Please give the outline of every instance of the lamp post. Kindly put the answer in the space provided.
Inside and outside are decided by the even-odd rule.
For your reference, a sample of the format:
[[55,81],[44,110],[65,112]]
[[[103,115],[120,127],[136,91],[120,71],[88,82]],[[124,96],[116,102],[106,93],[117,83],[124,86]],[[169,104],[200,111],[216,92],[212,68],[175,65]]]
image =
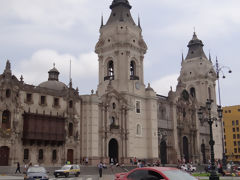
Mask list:
[[[221,109],[221,100],[220,83],[220,73],[222,74],[222,78],[225,79],[226,77],[223,71],[223,69],[227,69],[228,71],[228,73],[232,73],[232,71],[229,67],[225,66],[220,66],[218,62],[218,60],[216,57],[216,61],[215,68],[217,77],[218,89],[218,95],[219,103],[218,110]],[[223,121],[222,117],[223,116],[219,117],[221,123],[222,135],[222,149],[223,155],[222,160],[224,169],[226,166],[226,157],[225,153],[224,140],[224,133],[223,129],[224,129],[223,125]]]
[[[211,154],[211,168],[209,180],[219,180],[219,176],[217,175],[216,170],[214,154],[214,145],[215,143],[213,139],[213,134],[212,125],[215,121],[219,120],[215,117],[212,117],[211,112],[211,106],[213,102],[213,100],[211,99],[207,99],[206,106],[204,107],[200,107],[199,111],[198,112],[198,117],[201,122],[201,123],[206,122],[208,122],[209,126],[210,134],[210,140],[209,142]],[[218,117],[221,118],[222,116],[222,110],[220,106],[219,105],[217,110],[218,114]]]

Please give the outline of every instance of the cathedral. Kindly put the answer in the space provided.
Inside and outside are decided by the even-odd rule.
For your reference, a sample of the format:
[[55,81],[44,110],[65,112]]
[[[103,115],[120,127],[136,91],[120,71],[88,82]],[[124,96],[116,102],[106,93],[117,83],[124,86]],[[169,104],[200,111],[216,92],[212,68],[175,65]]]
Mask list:
[[[160,160],[162,164],[173,164],[182,159],[187,162],[200,163],[206,163],[210,159],[209,132],[209,125],[199,121],[197,114],[200,107],[205,105],[207,99],[213,99],[212,113],[216,115],[217,106],[216,101],[215,82],[217,78],[211,58],[207,58],[203,50],[203,43],[197,36],[195,31],[187,46],[189,49],[186,58],[182,57],[181,69],[176,91],[170,90],[167,97],[156,93],[150,84],[144,85],[144,56],[147,51],[147,46],[143,38],[140,20],[136,24],[131,15],[131,6],[128,0],[114,0],[110,6],[111,12],[109,19],[105,24],[101,23],[99,40],[96,44],[95,52],[98,56],[99,70],[99,80],[97,90],[88,95],[80,95],[77,88],[73,88],[71,82],[67,85],[59,81],[60,73],[55,66],[48,71],[49,76],[47,80],[35,86],[24,82],[23,77],[17,78],[12,71],[10,61],[6,62],[5,70],[0,76],[0,166],[12,166],[17,162],[40,164],[47,166],[60,166],[67,161],[78,164],[82,163],[83,159],[87,158],[89,163],[94,165],[101,161],[108,163],[112,160],[125,164],[129,164],[131,158],[143,159],[149,162]],[[222,155],[222,137],[220,122],[218,126],[214,126],[215,158],[221,159]]]

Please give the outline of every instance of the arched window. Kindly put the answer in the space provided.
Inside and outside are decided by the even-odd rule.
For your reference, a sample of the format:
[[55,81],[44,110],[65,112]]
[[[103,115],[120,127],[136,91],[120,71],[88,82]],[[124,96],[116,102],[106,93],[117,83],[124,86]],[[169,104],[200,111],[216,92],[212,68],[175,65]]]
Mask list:
[[6,91],[6,96],[8,99],[11,95],[11,91],[12,90],[8,89]]
[[211,88],[209,86],[208,89],[209,99],[211,99]]
[[115,125],[115,117],[111,117],[111,122],[110,123],[111,125]]
[[5,129],[10,129],[11,127],[11,120],[10,122],[11,118],[11,113],[7,110],[5,110],[2,115],[2,128]]
[[189,99],[189,95],[187,91],[185,90],[183,90],[182,94],[182,98],[186,101],[190,100]]
[[73,124],[71,123],[69,123],[68,132],[69,130],[69,136],[72,136],[73,134]]
[[52,152],[52,159],[54,162],[57,158],[57,152],[58,151],[54,150]]
[[196,97],[195,87],[194,89],[193,86],[190,90],[190,93],[192,97]]
[[112,60],[108,62],[108,76],[113,77],[114,77],[114,64]]
[[135,73],[136,69],[136,66],[134,61],[131,61],[130,64],[130,76],[135,76],[136,75],[136,71]]
[[130,80],[139,80],[139,78],[140,77],[136,76],[136,65],[135,61],[132,60],[130,63]]
[[141,125],[139,124],[137,124],[137,129],[136,133],[137,135],[141,135],[142,134],[141,129]]
[[104,81],[109,80],[114,80],[114,64],[112,60],[110,60],[107,64],[107,76],[104,77]]
[[72,108],[73,106],[73,101],[71,99],[69,102],[69,108]]
[[39,149],[39,153],[38,160],[43,160],[43,149]]
[[112,105],[113,110],[114,109],[116,108],[116,104],[114,102]]

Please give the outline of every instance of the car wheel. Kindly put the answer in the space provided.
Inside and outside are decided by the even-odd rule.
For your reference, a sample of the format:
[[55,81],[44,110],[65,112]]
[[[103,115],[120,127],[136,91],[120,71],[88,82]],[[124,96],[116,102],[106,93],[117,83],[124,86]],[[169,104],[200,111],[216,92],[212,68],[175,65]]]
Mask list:
[[55,179],[56,178],[59,176],[55,175]]
[[65,177],[68,177],[69,175],[69,173],[67,173],[66,172]]
[[80,173],[76,173],[75,176],[76,177],[78,177]]

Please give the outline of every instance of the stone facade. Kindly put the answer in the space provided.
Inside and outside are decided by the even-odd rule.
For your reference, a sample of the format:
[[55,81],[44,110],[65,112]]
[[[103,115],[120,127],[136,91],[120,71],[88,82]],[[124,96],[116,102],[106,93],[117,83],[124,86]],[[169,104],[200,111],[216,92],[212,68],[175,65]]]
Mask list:
[[[18,79],[12,74],[10,62],[7,61],[5,70],[0,77],[0,130],[0,165],[12,165],[17,162],[22,162],[55,166],[62,165],[68,160],[74,163],[82,163],[87,156],[89,164],[96,164],[101,160],[107,163],[112,161],[128,164],[133,157],[153,162],[159,158],[163,164],[170,163],[177,163],[178,158],[199,163],[205,162],[209,157],[209,128],[207,124],[200,123],[197,116],[197,111],[210,96],[214,101],[214,109],[216,109],[216,100],[215,87],[216,75],[211,62],[204,54],[202,41],[198,39],[195,33],[188,45],[189,49],[187,57],[182,59],[182,67],[176,91],[170,90],[167,97],[156,94],[149,83],[146,87],[144,83],[143,66],[144,56],[147,50],[147,46],[142,36],[140,21],[136,24],[132,18],[130,12],[131,6],[127,0],[114,0],[110,7],[112,12],[106,24],[101,24],[99,40],[96,45],[95,51],[98,55],[99,69],[99,82],[97,91],[89,95],[79,95],[78,90],[73,88],[71,81],[68,86],[58,80],[59,72],[55,67],[49,71],[49,77],[47,81],[35,86],[24,83],[23,78]],[[221,135],[219,125],[214,131],[216,143],[216,158],[221,158]]]

